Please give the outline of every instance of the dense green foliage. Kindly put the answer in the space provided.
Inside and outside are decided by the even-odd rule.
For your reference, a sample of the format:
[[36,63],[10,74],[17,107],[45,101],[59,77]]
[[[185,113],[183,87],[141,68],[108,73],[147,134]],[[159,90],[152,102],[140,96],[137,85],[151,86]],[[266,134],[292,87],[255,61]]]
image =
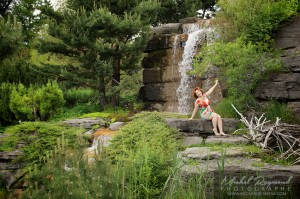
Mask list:
[[83,89],[69,89],[63,92],[65,101],[66,99],[66,104],[68,107],[72,107],[77,104],[83,104],[88,103],[97,102],[97,93],[92,89],[87,89],[81,88]]
[[57,113],[61,112],[65,102],[62,92],[58,85],[55,81],[51,82],[49,81],[48,83],[40,88],[31,85],[29,88],[24,87],[23,83],[13,87],[10,95],[9,106],[10,109],[14,114],[17,119],[22,120],[28,121],[33,120],[46,120],[50,117],[55,115]]
[[26,45],[29,45],[31,40],[35,38],[38,35],[40,27],[44,24],[45,15],[41,11],[43,8],[49,6],[49,2],[46,0],[22,0],[20,1],[14,1],[12,8],[12,14],[17,17],[18,23],[19,21],[22,25],[22,32],[23,40]]
[[6,21],[5,19],[0,17],[0,58],[1,62],[4,58],[11,56],[15,51],[21,44],[22,39],[21,30],[22,32],[21,24],[16,22],[16,17],[12,18],[10,15]]
[[176,23],[181,19],[189,17],[193,17],[197,16],[197,11],[201,9],[203,10],[203,12],[202,16],[198,16],[203,18],[207,10],[212,9],[216,2],[216,0],[163,0],[162,2],[161,0],[161,5],[156,22],[156,24],[161,23],[169,23],[173,22]]
[[266,118],[270,119],[272,121],[276,121],[276,119],[277,117],[281,119],[282,122],[290,123],[291,124],[300,123],[299,118],[297,118],[292,109],[285,104],[286,103],[281,103],[277,101],[273,100],[268,103],[267,103],[265,107],[262,107],[262,109],[266,114]]
[[52,116],[61,111],[63,106],[64,106],[65,100],[64,102],[63,94],[58,85],[56,82],[51,82],[49,81],[46,85],[41,88],[40,105],[40,113],[43,119],[46,119]]
[[[105,1],[85,2],[83,7],[78,7],[82,2],[75,0],[66,1],[65,8],[57,11],[52,15],[52,20],[49,24],[49,34],[54,37],[60,40],[57,42],[49,42],[43,43],[45,50],[60,53],[66,56],[76,57],[76,60],[80,63],[79,66],[70,65],[65,68],[64,73],[58,74],[69,80],[76,78],[76,85],[89,87],[98,91],[100,96],[99,103],[103,109],[109,97],[113,105],[119,104],[119,91],[118,87],[121,80],[121,71],[132,74],[139,70],[140,62],[143,56],[143,51],[149,38],[150,25],[156,18],[156,12],[158,5],[156,1],[136,1],[114,3],[110,1]],[[107,91],[111,93],[107,97]]]
[[22,42],[23,41],[22,28],[21,23],[17,22],[17,18],[9,15],[6,19],[0,17],[0,72],[1,70],[0,77],[0,83],[4,82],[7,83],[18,83],[22,82],[23,84],[28,85],[30,81],[33,76],[30,72],[29,67],[30,66],[28,61],[29,57],[29,51],[24,46]]
[[219,0],[218,4],[223,10],[217,13],[217,18],[224,22],[219,24],[221,27],[222,38],[231,40],[239,37],[244,36],[247,42],[252,42],[256,43],[258,42],[269,43],[272,37],[275,32],[283,22],[291,18],[296,13],[298,5],[298,0],[271,0],[267,1],[263,0]]
[[164,118],[157,113],[140,113],[134,117],[133,121],[124,127],[112,141],[112,143],[107,149],[99,146],[98,150],[102,150],[101,154],[97,154],[93,162],[89,162],[82,149],[73,151],[68,153],[64,150],[59,151],[45,158],[45,165],[40,171],[36,170],[29,176],[33,186],[26,194],[25,198],[38,198],[42,197],[53,198],[75,197],[80,198],[84,197],[93,198],[160,198],[165,184],[167,180],[175,157],[173,155],[177,148],[177,141],[173,130],[166,125]]
[[[205,197],[205,190],[210,178],[206,176],[199,176],[190,179],[187,187],[181,186],[180,163],[175,155],[178,147],[175,131],[166,125],[164,117],[157,113],[139,113],[132,118],[128,116],[139,110],[136,96],[142,83],[141,61],[144,55],[143,50],[151,37],[150,26],[162,23],[177,22],[182,18],[195,16],[198,9],[209,10],[214,4],[215,0],[130,0],[126,1],[114,0],[66,0],[58,10],[54,10],[46,0],[19,0],[11,9],[15,17],[6,14],[7,8],[0,12],[0,132],[10,135],[1,141],[0,151],[12,151],[25,144],[21,150],[25,153],[20,159],[29,165],[45,165],[39,170],[35,169],[29,176],[29,189],[24,198],[160,198],[165,194],[167,198],[190,198]],[[273,34],[282,23],[290,19],[299,8],[299,2],[295,0],[219,0],[218,4],[222,9],[214,20],[221,38],[212,45],[203,47],[195,64],[194,74],[203,74],[209,65],[215,65],[219,70],[221,81],[228,91],[226,99],[214,109],[224,117],[234,117],[237,115],[230,106],[231,102],[240,110],[244,111],[253,102],[252,93],[265,74],[275,70],[281,70],[281,65],[276,53],[270,49]],[[102,152],[89,161],[83,149],[88,146],[82,135],[83,129],[76,129],[52,122],[22,122],[26,120],[61,120],[74,117],[101,117],[108,123],[116,121],[132,121],[121,129],[108,148],[98,147]],[[272,120],[276,117],[281,117],[282,121],[295,122],[294,116],[284,103],[279,103],[274,101],[265,107],[266,117]],[[14,124],[19,119],[21,124],[5,128],[1,125]],[[109,100],[114,105],[119,104],[124,109],[115,106],[111,107],[106,105]],[[106,111],[99,112],[96,102]],[[164,116],[175,117],[170,113],[163,113]],[[45,14],[49,15],[49,20],[45,21]]]
[[[129,124],[122,128],[118,136],[114,138],[109,148],[112,154],[114,153],[118,154],[127,155],[127,150],[133,151],[138,153],[139,149],[143,148],[146,142],[150,145],[146,147],[153,147],[151,146],[159,144],[159,146],[156,146],[158,150],[165,148],[167,153],[169,146],[171,150],[173,146],[172,144],[174,137],[174,131],[165,123],[165,119],[159,113],[155,112],[142,112],[137,114],[132,118],[133,120]],[[154,140],[157,142],[155,144]],[[166,143],[171,142],[168,144]]]
[[263,79],[265,73],[272,71],[279,70],[281,67],[280,59],[275,57],[271,57],[270,54],[264,53],[259,46],[249,43],[245,43],[245,41],[240,38],[232,42],[225,43],[221,42],[217,42],[212,45],[202,48],[200,56],[201,62],[194,63],[195,69],[193,73],[200,74],[206,71],[207,67],[213,65],[218,66],[222,78],[228,88],[228,95],[234,99],[242,99],[248,100],[251,96],[252,91],[254,91],[258,82]]
[[228,89],[227,97],[236,102],[238,102],[237,106],[244,110],[248,106],[253,107],[254,103],[253,92],[258,84],[263,80],[266,74],[283,69],[279,57],[279,53],[273,50],[270,46],[272,43],[272,36],[282,23],[290,19],[296,14],[298,3],[297,1],[281,0],[277,1],[249,0],[219,0],[218,5],[223,9],[218,12],[214,20],[216,25],[216,30],[220,35],[219,39],[215,41],[212,45],[204,46],[194,63],[194,69],[192,73],[203,76],[209,67],[213,65],[218,67],[220,78],[224,87]]
[[74,128],[68,127],[62,124],[45,122],[22,122],[21,124],[9,127],[5,129],[4,133],[10,136],[3,139],[0,147],[0,151],[10,151],[15,150],[20,142],[24,144],[24,147],[20,149],[25,153],[21,156],[19,161],[26,161],[27,165],[31,165],[39,162],[40,158],[46,154],[49,150],[54,150],[57,143],[57,139],[63,135],[68,140],[69,144],[75,143],[78,135],[80,135],[83,131],[83,129]]
[[10,97],[12,89],[12,85],[7,83],[2,83],[0,86],[0,125],[5,125],[11,123],[15,120],[15,116],[13,112],[11,110],[9,106],[10,101]]

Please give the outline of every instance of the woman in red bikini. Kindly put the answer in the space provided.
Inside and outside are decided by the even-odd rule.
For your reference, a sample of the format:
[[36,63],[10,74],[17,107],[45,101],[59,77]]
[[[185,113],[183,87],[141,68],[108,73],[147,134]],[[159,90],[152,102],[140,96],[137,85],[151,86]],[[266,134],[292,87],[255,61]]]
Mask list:
[[[210,102],[208,98],[207,98],[212,92],[218,84],[218,80],[216,80],[215,83],[216,84],[212,87],[205,93],[204,92],[201,88],[197,87],[193,89],[193,94],[196,99],[194,107],[195,107],[191,117],[190,119],[193,119],[199,108],[200,110],[200,114],[201,118],[209,120],[212,120],[213,127],[213,131],[215,135],[226,135],[223,131],[222,123],[222,119],[220,115],[214,112],[212,108],[209,106]],[[219,133],[217,129],[217,127],[219,129]]]

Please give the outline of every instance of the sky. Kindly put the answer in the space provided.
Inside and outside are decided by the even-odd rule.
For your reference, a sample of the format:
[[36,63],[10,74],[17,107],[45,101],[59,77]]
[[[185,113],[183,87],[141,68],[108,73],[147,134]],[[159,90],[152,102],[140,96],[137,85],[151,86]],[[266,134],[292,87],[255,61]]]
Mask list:
[[53,7],[56,8],[58,3],[58,1],[61,1],[59,0],[49,0]]

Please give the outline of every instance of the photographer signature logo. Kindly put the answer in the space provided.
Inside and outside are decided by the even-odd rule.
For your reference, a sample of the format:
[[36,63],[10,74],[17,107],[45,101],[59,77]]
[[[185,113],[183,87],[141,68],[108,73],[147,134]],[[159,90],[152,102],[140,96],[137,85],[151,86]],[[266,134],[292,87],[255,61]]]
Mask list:
[[291,192],[291,186],[290,186],[292,182],[293,176],[289,176],[287,180],[273,180],[267,179],[263,176],[243,176],[239,178],[235,176],[233,177],[229,177],[225,176],[221,182],[221,191],[224,191],[228,193],[226,194],[233,195],[287,195],[288,192]]

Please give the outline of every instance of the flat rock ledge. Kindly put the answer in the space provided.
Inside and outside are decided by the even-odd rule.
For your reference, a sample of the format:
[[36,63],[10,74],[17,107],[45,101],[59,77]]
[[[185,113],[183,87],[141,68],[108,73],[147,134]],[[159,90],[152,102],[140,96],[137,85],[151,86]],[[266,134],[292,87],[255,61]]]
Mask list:
[[246,138],[239,136],[209,136],[206,138],[205,138],[198,136],[189,136],[187,137],[183,137],[183,146],[189,147],[189,146],[202,144],[206,143],[204,144],[249,144],[249,140],[246,139]]
[[[185,162],[188,162],[188,160],[193,159],[194,161],[209,160],[217,159],[221,159],[222,155],[222,152],[219,150],[213,150],[209,147],[191,147],[193,148],[188,148],[183,151],[179,153],[180,158]],[[245,153],[242,147],[231,147],[227,149],[223,152],[226,154],[226,157],[242,157],[246,154]]]
[[103,119],[99,118],[80,118],[76,119],[73,119],[62,121],[66,124],[70,126],[82,128],[88,129],[92,129],[94,125],[99,125],[99,127],[104,127],[105,125],[105,121]]
[[[191,120],[187,119],[166,118],[166,121],[169,126],[173,128],[177,129],[186,136],[199,136],[204,135],[202,136],[213,134],[212,128],[212,123],[210,120],[196,119]],[[234,132],[237,128],[239,121],[238,119],[232,118],[223,118],[223,129],[225,133],[227,133]]]

